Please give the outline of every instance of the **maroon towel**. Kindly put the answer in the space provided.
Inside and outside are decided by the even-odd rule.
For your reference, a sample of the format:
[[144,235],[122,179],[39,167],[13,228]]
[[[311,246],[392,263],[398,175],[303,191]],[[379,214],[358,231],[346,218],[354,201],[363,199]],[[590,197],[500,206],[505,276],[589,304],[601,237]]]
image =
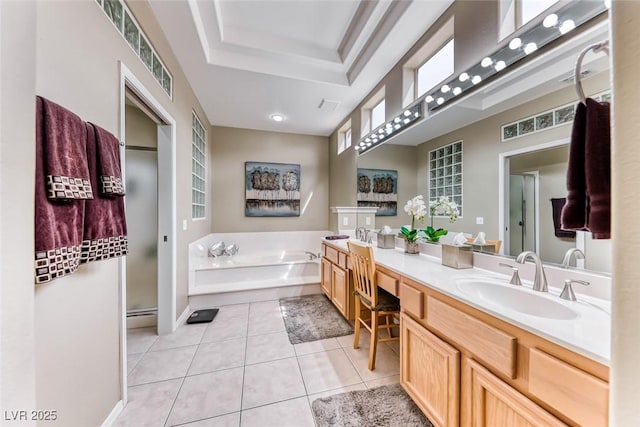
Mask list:
[[74,272],[80,264],[80,260],[85,200],[64,200],[48,199],[48,193],[45,152],[45,136],[43,99],[37,96],[36,103],[36,159],[35,182],[35,234],[34,241],[35,263],[35,284],[41,284]]
[[576,232],[574,231],[563,230],[561,227],[561,220],[560,220],[562,209],[566,202],[566,198],[551,198],[552,208],[552,213],[554,228],[554,233],[556,237],[561,238],[576,238]]
[[124,188],[122,178],[120,160],[120,142],[114,135],[97,125],[92,124],[95,129],[97,144],[97,165],[99,181],[93,181],[96,185],[100,182],[100,193],[109,196],[124,196]]
[[611,226],[611,210],[610,206],[611,192],[611,177],[610,106],[608,102],[600,103],[588,97],[586,103],[585,165],[586,187],[589,202],[589,206],[586,224],[594,239],[609,239]]
[[568,192],[565,205],[562,210],[561,219],[561,228],[564,230],[586,230],[586,216],[587,204],[585,170],[585,144],[586,122],[586,107],[583,103],[578,103],[574,118],[570,145],[568,166],[567,171],[567,188]]
[[86,131],[83,121],[75,114],[61,106],[44,98],[37,97],[42,110],[42,149],[44,173],[48,192],[47,196],[51,199],[70,200],[83,200],[93,198],[92,190],[89,178],[85,147]]
[[[86,206],[84,220],[84,231],[82,245],[81,263],[86,263],[126,255],[128,251],[127,232],[124,201],[123,197],[110,197],[98,192],[93,200],[85,202]],[[95,183],[99,182],[97,137],[98,127],[86,122],[87,134],[87,156],[91,180]]]

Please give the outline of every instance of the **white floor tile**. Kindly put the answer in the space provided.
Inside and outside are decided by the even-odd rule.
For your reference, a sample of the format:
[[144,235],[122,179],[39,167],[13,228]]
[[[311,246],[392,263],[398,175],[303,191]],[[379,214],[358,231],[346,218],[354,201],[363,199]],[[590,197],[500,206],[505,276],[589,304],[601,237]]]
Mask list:
[[336,338],[330,338],[326,339],[303,343],[293,345],[297,356],[299,356],[318,352],[341,348],[340,344]]
[[279,332],[268,334],[249,336],[247,339],[246,363],[247,365],[270,361],[280,359],[287,358],[295,356],[294,346],[289,341],[287,332]]
[[144,353],[140,353],[138,354],[128,354],[127,357],[127,374],[130,374],[144,355]]
[[185,324],[178,327],[173,333],[165,335],[161,335],[149,349],[148,351],[155,351],[188,346],[199,344],[207,327],[207,324]]
[[243,372],[242,367],[184,378],[184,382],[166,424],[170,426],[204,419],[239,411],[241,406]]
[[250,304],[250,308],[249,310],[250,316],[265,314],[272,314],[276,312],[279,313],[280,311],[280,305],[278,300],[268,300],[270,301],[265,301],[253,303]]
[[265,310],[262,312],[256,312],[250,311],[248,329],[248,335],[255,335],[278,332],[282,332],[286,331],[283,319],[279,311],[271,311]]
[[314,427],[315,425],[308,400],[304,397],[298,398],[277,403],[242,411],[241,418],[241,427],[265,427],[269,426],[278,427]]
[[216,318],[207,328],[204,333],[201,341],[202,343],[222,341],[239,338],[244,338],[247,336],[248,320],[247,318],[238,317],[230,320],[220,320]]
[[296,358],[288,358],[249,366],[245,366],[245,371],[242,406],[243,410],[259,406],[304,396],[306,395],[305,389]]
[[151,327],[147,328],[143,328],[127,329],[127,354],[133,354],[144,353],[153,345],[158,338],[156,327]]
[[163,426],[180,388],[183,379],[177,379],[132,387],[128,388],[128,401],[126,406],[115,422],[114,427],[152,427]]
[[306,389],[308,394],[312,394],[324,391],[361,383],[362,380],[342,348],[324,352],[314,353],[298,357],[298,360],[303,377]]
[[248,320],[249,310],[250,304],[236,304],[238,305],[221,306],[218,313],[214,319],[212,323],[234,320]]
[[324,391],[319,393],[309,394],[308,398],[310,405],[316,399],[334,395],[347,392],[361,390],[366,390],[367,388],[366,383],[359,383],[353,385]]
[[240,338],[238,339],[201,344],[196,352],[192,363],[188,371],[188,375],[193,375],[216,371],[230,368],[241,367],[244,365],[246,342],[246,338]]
[[[370,335],[369,331],[362,327],[359,338],[359,347],[362,349],[368,349],[370,345]],[[349,335],[336,338],[341,346],[341,347],[346,348],[353,348],[354,334]]]
[[399,374],[399,356],[383,343],[378,343],[375,367],[373,371],[368,370],[369,356],[369,348],[360,347],[360,349],[344,348],[345,352],[354,365],[363,381],[368,381]]
[[392,384],[396,384],[400,382],[400,375],[393,375],[388,377],[384,377],[379,379],[368,381],[366,383],[367,388],[371,388]]
[[206,419],[198,421],[192,423],[182,424],[181,427],[240,427],[240,412],[236,412],[234,413],[220,416]]
[[198,346],[191,346],[189,347],[183,347],[146,353],[128,377],[128,385],[130,386],[183,377],[186,375]]

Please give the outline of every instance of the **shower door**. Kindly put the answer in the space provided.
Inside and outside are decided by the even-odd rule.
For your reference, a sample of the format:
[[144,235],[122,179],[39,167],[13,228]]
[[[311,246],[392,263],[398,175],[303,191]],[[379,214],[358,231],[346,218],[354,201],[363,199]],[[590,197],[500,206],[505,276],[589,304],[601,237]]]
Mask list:
[[536,204],[535,196],[536,176],[532,174],[515,174],[509,176],[509,249],[510,255],[515,256],[524,251],[536,251],[536,225],[535,221],[536,211]]
[[129,250],[126,266],[127,300],[127,314],[157,311],[158,304],[157,300],[158,288],[157,274],[158,270],[157,249],[158,229],[158,201],[157,196],[158,186],[157,181],[158,167],[157,150],[154,148],[126,146],[126,213],[128,233]]

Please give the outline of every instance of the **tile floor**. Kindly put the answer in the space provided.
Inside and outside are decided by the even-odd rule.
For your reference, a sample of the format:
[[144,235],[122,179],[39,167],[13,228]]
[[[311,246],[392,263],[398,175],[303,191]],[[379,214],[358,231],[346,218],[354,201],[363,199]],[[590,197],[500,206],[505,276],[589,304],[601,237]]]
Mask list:
[[316,398],[347,391],[399,382],[399,342],[379,343],[375,371],[368,371],[369,334],[365,329],[361,335],[361,345],[359,350],[352,349],[353,335],[294,345],[290,345],[279,308],[278,300],[247,304],[223,306],[212,323],[196,325],[181,325],[172,335],[157,337],[154,328],[131,329],[128,336],[128,403],[115,426],[141,426],[240,427],[315,427],[310,404]]

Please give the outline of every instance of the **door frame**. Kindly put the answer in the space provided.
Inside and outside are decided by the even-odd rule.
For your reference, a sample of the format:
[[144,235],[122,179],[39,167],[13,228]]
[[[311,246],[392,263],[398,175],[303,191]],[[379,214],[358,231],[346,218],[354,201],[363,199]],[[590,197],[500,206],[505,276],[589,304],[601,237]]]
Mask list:
[[[167,125],[157,125],[158,177],[158,198],[158,316],[157,324],[158,334],[167,334],[173,332],[176,326],[176,280],[177,260],[176,239],[177,235],[176,220],[176,121],[125,64],[120,60],[120,131],[119,139],[125,141],[125,108],[126,88],[132,91]],[[121,393],[123,404],[127,403],[127,364],[126,279],[126,256],[120,258],[119,264],[120,272],[120,310],[121,370]],[[127,177],[124,165],[126,153],[122,142],[120,149],[123,180]]]
[[[499,228],[498,239],[503,242],[501,254],[508,254],[510,250],[510,243],[508,237],[508,233],[505,233],[509,215],[509,204],[505,199],[509,192],[509,168],[510,157],[521,154],[548,149],[570,144],[570,137],[560,139],[540,144],[524,147],[509,151],[502,152],[498,154],[498,191],[499,189],[498,200]],[[539,252],[540,247],[539,236],[539,229],[536,232],[536,246]],[[539,223],[539,205],[536,214],[536,224],[538,229]],[[539,184],[536,187],[536,199],[539,200]]]

